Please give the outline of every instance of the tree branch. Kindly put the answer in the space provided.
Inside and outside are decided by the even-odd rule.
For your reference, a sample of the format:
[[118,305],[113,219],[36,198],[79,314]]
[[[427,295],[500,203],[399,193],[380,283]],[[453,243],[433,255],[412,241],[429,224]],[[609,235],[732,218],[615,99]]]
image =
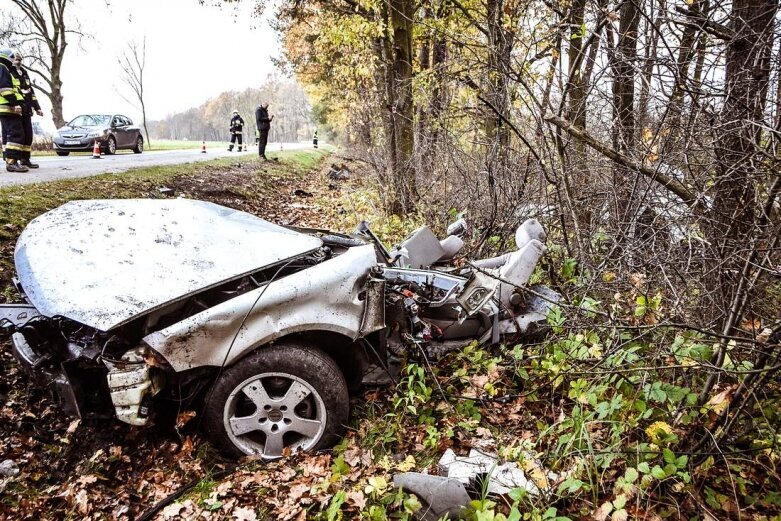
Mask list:
[[549,116],[544,119],[615,162],[639,173],[660,184],[679,197],[689,206],[704,209],[703,203],[685,186],[679,181],[656,170],[637,164],[627,157],[619,153],[609,146],[599,141],[581,128],[573,126],[571,122],[557,116]]

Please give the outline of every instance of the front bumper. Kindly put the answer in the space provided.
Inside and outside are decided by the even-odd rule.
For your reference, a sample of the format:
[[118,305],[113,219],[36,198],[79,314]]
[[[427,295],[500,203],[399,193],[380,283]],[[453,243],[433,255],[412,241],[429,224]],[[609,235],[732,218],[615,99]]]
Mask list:
[[56,150],[69,151],[92,151],[94,146],[94,142],[97,141],[102,149],[106,146],[107,136],[100,136],[98,137],[86,137],[70,139],[66,139],[61,137],[56,137],[52,139],[53,148]]

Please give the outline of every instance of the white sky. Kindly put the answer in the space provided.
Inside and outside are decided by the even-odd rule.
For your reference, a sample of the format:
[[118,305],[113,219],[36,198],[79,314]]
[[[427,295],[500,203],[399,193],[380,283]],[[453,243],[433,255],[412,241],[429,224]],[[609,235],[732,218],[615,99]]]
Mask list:
[[[198,4],[198,0],[111,0],[109,9],[105,0],[75,0],[68,7],[71,17],[78,19],[84,32],[94,37],[82,39],[80,44],[72,36],[63,63],[64,118],[68,120],[82,113],[122,113],[140,122],[140,111],[119,95],[121,91],[129,101],[134,99],[122,80],[118,58],[131,40],[140,42],[146,35],[147,63],[145,74],[145,97],[148,119],[155,119],[197,106],[222,92],[260,86],[269,75],[277,72],[270,59],[279,55],[280,46],[277,35],[269,26],[268,17],[274,14],[270,8],[261,20],[251,15],[254,0],[244,0],[237,6],[216,7]],[[39,95],[45,114],[44,118],[35,118],[47,127],[52,127],[48,99],[43,95]]]

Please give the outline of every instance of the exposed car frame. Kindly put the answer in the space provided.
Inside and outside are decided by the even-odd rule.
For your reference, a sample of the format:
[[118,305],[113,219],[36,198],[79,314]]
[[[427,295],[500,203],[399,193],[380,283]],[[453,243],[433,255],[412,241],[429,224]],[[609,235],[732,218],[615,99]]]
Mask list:
[[57,391],[64,411],[83,417],[114,417],[134,425],[149,425],[160,401],[201,403],[206,434],[227,453],[275,458],[288,449],[318,449],[337,441],[349,413],[348,390],[358,389],[372,366],[388,369],[388,357],[437,357],[474,339],[483,344],[497,343],[502,335],[524,335],[544,320],[559,295],[543,286],[526,287],[545,248],[545,232],[537,220],[525,221],[516,234],[517,251],[456,269],[449,263],[463,245],[464,222],[457,223],[442,242],[424,226],[393,250],[387,249],[363,222],[352,236],[321,230],[284,228],[249,214],[210,203],[190,200],[105,200],[69,202],[30,221],[16,245],[17,288],[27,303],[0,306],[0,331],[11,335],[14,355],[27,370]]

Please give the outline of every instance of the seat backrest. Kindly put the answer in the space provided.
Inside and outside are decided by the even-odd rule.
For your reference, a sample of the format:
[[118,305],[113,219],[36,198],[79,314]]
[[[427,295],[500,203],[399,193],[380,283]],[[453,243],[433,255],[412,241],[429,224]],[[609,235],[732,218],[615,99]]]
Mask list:
[[545,245],[537,239],[532,239],[526,242],[525,246],[521,249],[511,253],[506,263],[498,269],[500,278],[505,282],[500,282],[498,290],[498,297],[503,305],[509,306],[511,296],[516,286],[525,286],[528,282],[539,260],[546,251]]
[[401,255],[399,259],[399,265],[402,267],[419,268],[427,268],[436,262],[445,255],[445,251],[437,238],[431,230],[426,226],[422,226],[414,231],[404,242],[402,242],[398,251]]

